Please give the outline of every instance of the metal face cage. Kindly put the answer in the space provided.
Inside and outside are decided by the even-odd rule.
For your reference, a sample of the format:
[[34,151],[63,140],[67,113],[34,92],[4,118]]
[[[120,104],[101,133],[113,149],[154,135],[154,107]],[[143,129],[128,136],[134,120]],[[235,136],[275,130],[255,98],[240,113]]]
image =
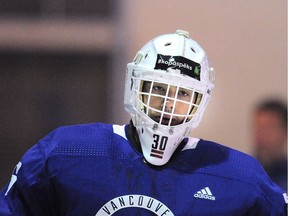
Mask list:
[[141,79],[138,92],[140,109],[145,114],[156,123],[167,126],[174,126],[190,122],[196,114],[203,96],[200,92],[195,90],[195,89],[165,82],[156,81]]

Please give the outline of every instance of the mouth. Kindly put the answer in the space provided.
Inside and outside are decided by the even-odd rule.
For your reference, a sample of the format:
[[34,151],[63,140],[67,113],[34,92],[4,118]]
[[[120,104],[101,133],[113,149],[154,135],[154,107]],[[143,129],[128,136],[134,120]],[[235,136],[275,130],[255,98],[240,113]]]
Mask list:
[[[154,121],[163,125],[167,125],[174,126],[179,124],[178,120],[174,118],[172,118],[170,125],[169,123],[171,118],[170,115],[164,115],[162,119],[163,120],[161,120],[161,116],[155,116],[151,117]],[[160,119],[161,121],[160,123]]]

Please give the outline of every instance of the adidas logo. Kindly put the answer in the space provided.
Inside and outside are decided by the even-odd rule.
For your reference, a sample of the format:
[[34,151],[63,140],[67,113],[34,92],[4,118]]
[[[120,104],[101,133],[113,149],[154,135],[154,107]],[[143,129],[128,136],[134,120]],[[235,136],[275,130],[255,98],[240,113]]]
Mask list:
[[194,197],[197,198],[201,199],[205,199],[213,201],[216,199],[215,196],[213,196],[211,191],[210,191],[209,187],[205,187],[205,188],[201,190],[194,194]]

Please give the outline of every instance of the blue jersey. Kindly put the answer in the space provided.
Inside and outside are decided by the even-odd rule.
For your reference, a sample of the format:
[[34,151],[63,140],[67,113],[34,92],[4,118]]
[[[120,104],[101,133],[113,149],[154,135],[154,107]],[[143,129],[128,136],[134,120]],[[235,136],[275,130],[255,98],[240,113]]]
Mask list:
[[224,215],[239,216],[245,215],[262,216],[271,215],[275,216],[286,215],[285,194],[269,178],[259,163],[250,156],[216,143],[190,137],[184,147],[175,153],[171,159],[165,166],[155,167],[146,163],[142,154],[135,150],[126,136],[127,125],[122,126],[105,124],[88,124],[58,128],[41,140],[28,151],[17,165],[13,173],[10,183],[0,192],[0,215],[27,216],[89,216],[152,215],[199,216]]

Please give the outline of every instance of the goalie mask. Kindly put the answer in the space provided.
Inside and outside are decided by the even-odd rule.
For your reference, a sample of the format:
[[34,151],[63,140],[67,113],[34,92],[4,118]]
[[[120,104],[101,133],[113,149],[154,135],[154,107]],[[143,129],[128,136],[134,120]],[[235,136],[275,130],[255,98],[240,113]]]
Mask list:
[[127,68],[124,99],[125,109],[131,116],[133,123],[137,130],[144,157],[149,163],[159,166],[166,164],[183,139],[190,133],[191,129],[197,127],[201,119],[211,95],[213,87],[214,75],[213,69],[209,67],[209,64],[204,50],[193,40],[189,37],[189,33],[178,29],[175,34],[168,34],[159,36],[147,43],[136,55],[132,63],[127,64]]

